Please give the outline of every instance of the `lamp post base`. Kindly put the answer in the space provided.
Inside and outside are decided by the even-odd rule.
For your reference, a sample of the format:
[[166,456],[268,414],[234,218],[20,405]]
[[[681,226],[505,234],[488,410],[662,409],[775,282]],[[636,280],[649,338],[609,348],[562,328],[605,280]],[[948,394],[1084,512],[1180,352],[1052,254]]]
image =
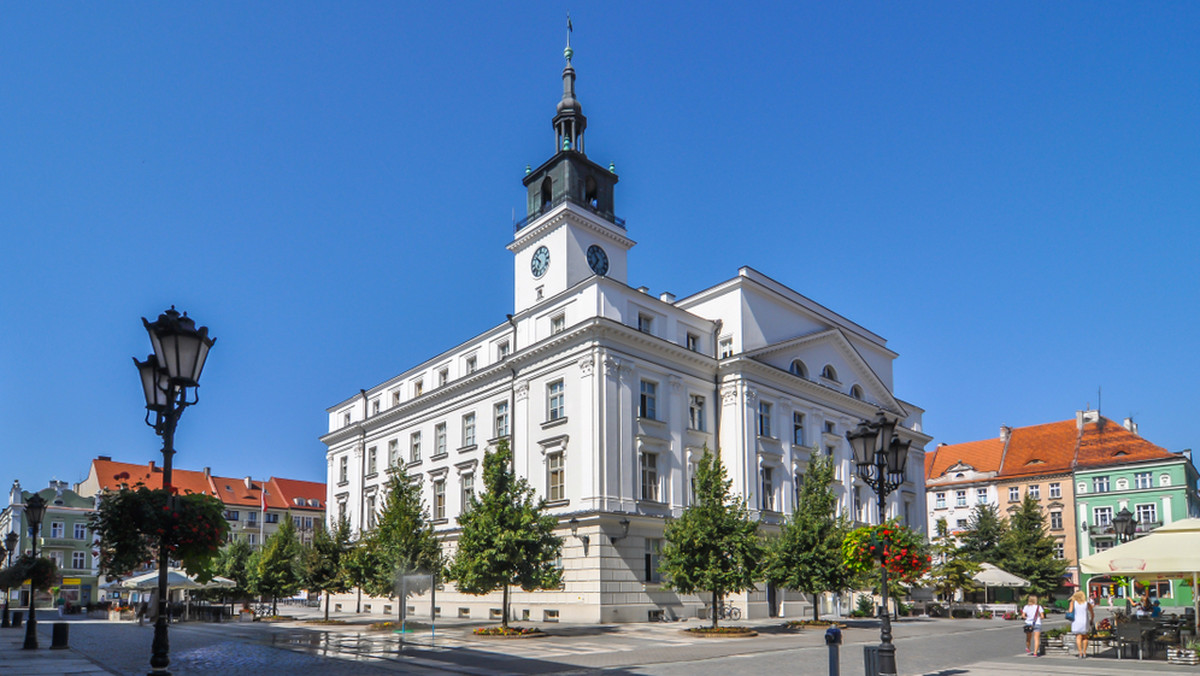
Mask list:
[[23,649],[28,650],[38,649],[38,645],[35,613],[31,603],[30,614],[26,626],[26,632],[23,645]]

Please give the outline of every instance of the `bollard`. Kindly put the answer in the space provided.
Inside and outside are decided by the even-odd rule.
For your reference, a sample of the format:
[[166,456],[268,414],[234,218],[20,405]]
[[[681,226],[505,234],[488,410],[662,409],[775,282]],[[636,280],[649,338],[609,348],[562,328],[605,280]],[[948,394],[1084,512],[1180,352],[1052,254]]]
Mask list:
[[11,614],[11,624],[12,628],[19,628],[22,626],[23,616],[23,612],[19,611],[13,611]]
[[840,676],[840,646],[842,642],[842,631],[835,625],[830,625],[825,634],[825,641],[828,647],[829,676]]
[[69,634],[69,624],[64,622],[56,622],[52,624],[52,643],[50,648],[59,650],[68,648]]

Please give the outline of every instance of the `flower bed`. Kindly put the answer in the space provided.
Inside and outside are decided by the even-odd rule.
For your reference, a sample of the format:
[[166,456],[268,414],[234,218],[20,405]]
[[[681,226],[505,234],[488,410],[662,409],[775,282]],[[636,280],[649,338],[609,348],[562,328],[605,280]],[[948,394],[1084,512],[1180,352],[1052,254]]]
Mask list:
[[327,620],[321,619],[316,619],[314,620],[308,620],[304,622],[304,624],[319,625],[342,625],[346,624],[346,620],[334,619]]
[[1200,664],[1200,653],[1192,649],[1168,647],[1167,652],[1167,661],[1172,664],[1193,665]]
[[[373,631],[399,631],[401,628],[401,623],[397,621],[383,621],[371,623],[368,628]],[[412,621],[405,621],[404,628],[409,631],[429,628],[428,624]]]
[[509,627],[495,626],[488,627],[479,627],[472,631],[475,636],[493,638],[534,638],[548,635],[536,628],[511,626]]
[[695,637],[712,638],[744,638],[758,636],[757,632],[746,627],[731,626],[714,628],[710,626],[694,627],[682,630],[682,633]]
[[828,620],[793,620],[787,622],[785,626],[789,628],[820,627],[836,626],[840,629],[846,629],[848,625]]

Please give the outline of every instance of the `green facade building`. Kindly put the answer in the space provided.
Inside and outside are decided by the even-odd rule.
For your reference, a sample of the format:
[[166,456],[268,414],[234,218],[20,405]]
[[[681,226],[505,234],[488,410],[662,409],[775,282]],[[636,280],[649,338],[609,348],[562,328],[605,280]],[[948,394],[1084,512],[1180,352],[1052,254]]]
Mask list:
[[[47,510],[38,532],[38,554],[55,561],[61,577],[59,583],[51,593],[39,592],[36,604],[43,607],[69,603],[74,606],[97,602],[102,599],[98,585],[98,562],[93,555],[93,537],[88,525],[89,516],[95,509],[94,499],[81,496],[68,488],[66,482],[52,481],[50,486],[36,492],[47,502]],[[9,504],[0,515],[0,539],[9,532],[17,532],[20,537],[17,553],[26,553],[32,550],[31,532],[25,516],[24,504],[34,493],[21,490],[19,483],[15,482],[10,492]],[[10,604],[27,605],[29,589],[11,590]]]

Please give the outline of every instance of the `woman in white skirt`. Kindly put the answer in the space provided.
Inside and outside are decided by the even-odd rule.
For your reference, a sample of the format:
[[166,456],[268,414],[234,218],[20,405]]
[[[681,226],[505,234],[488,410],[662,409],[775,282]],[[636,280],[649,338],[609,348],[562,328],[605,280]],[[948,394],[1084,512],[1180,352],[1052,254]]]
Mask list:
[[1073,614],[1070,631],[1075,637],[1079,657],[1085,659],[1088,645],[1088,636],[1092,622],[1092,608],[1083,590],[1078,590],[1072,595],[1069,611]]

